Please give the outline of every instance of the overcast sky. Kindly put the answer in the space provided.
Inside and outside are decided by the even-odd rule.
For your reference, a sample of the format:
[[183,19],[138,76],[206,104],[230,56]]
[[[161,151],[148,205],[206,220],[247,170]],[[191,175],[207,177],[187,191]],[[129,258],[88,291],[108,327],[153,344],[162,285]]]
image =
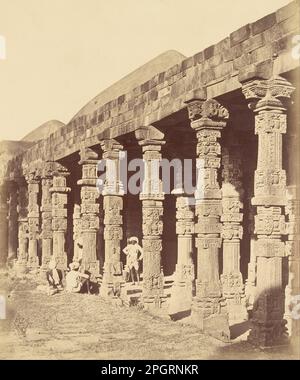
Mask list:
[[0,36],[4,36],[6,43],[6,60],[0,59],[0,139],[18,140],[29,132],[48,120],[55,119],[67,123],[82,106],[104,89],[122,77],[166,50],[174,49],[185,55],[190,56],[219,41],[235,30],[249,22],[253,22],[290,2],[289,0],[0,0]]

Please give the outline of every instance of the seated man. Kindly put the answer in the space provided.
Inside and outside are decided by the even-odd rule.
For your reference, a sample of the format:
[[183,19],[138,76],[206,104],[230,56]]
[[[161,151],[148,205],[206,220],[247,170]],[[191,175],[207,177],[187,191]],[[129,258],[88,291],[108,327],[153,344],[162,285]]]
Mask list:
[[49,287],[48,291],[50,295],[57,293],[58,291],[63,289],[62,282],[63,275],[61,270],[57,269],[57,263],[54,257],[52,257],[49,263],[49,269],[46,273],[46,276]]
[[69,265],[70,271],[67,273],[66,278],[66,290],[70,292],[74,292],[77,293],[81,291],[84,284],[86,284],[88,293],[89,293],[89,275],[79,272],[80,265],[79,262],[74,262]]

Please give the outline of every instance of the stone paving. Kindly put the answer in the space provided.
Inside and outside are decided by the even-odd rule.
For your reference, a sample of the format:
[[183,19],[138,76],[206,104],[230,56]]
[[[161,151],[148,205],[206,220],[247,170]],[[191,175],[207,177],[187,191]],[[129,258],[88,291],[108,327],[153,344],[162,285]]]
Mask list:
[[35,284],[27,280],[13,280],[1,277],[0,285],[1,293],[6,292],[8,302],[7,309],[7,320],[0,320],[0,359],[155,359],[232,359],[236,358],[251,359],[296,358],[296,355],[291,356],[291,352],[285,349],[264,352],[251,346],[246,342],[235,341],[229,345],[202,334],[195,328],[185,323],[173,322],[167,318],[152,315],[136,307],[128,308],[106,301],[95,295],[70,294],[63,292],[53,296],[49,296],[37,289]]

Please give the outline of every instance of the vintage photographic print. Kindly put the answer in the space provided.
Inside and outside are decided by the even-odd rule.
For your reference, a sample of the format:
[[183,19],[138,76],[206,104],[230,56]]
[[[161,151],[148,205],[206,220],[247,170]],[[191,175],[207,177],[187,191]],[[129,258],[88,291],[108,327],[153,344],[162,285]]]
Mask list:
[[[0,360],[33,360],[90,359],[107,362],[100,374],[134,376],[137,367],[120,365],[114,360],[147,361],[168,361],[168,365],[147,365],[148,374],[198,374],[197,360],[300,360],[300,153],[300,0],[0,0]],[[190,361],[190,365],[178,365],[177,361]]]

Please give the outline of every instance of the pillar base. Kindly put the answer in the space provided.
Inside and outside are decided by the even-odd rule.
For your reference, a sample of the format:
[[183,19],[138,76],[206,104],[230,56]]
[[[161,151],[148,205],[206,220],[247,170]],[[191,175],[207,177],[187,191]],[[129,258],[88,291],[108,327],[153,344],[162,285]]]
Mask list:
[[169,315],[173,315],[185,312],[191,310],[192,305],[193,291],[193,287],[192,282],[188,283],[189,282],[177,282],[179,283],[174,283],[172,288],[170,301],[169,304],[168,313]]
[[284,345],[288,344],[288,337],[286,325],[287,321],[283,319],[284,303],[284,298],[282,292],[275,292],[273,293],[263,293],[256,299],[253,310],[253,315],[251,319],[251,330],[248,337],[248,341],[252,344],[263,348],[268,347]]
[[227,299],[227,307],[229,318],[229,322],[240,322],[247,321],[248,319],[248,312],[245,304],[242,303],[240,304],[235,303],[234,300]]
[[122,286],[124,283],[122,276],[113,276],[116,277],[112,280],[109,280],[105,278],[105,276],[104,275],[102,283],[100,287],[100,297],[105,298],[121,297],[121,290]]
[[300,354],[300,344],[299,346],[300,338],[300,319],[296,320],[297,319],[293,319],[292,322],[291,334],[290,339],[290,343],[293,350],[298,356],[299,358]]
[[123,306],[124,305],[128,307],[140,305],[141,301],[142,291],[140,283],[139,285],[137,285],[133,286],[132,283],[128,283],[124,282],[121,285],[121,298],[123,302]]
[[93,262],[88,262],[88,263],[83,261],[81,265],[82,265],[82,269],[86,272],[88,272],[91,276],[91,280],[94,281],[92,280],[96,281],[96,278],[99,277],[100,273],[100,264],[98,260],[97,260]]
[[105,263],[104,266],[104,273],[103,278],[100,289],[100,296],[104,298],[109,298],[117,296],[120,297],[121,293],[121,286],[124,282],[124,280],[122,274],[122,264],[123,263],[120,262],[116,263]]
[[17,276],[21,276],[25,275],[28,271],[27,265],[27,261],[25,260],[17,260],[14,267],[14,270]]
[[284,346],[289,345],[289,340],[288,335],[284,332],[286,331],[285,324],[286,322],[281,320],[275,323],[274,322],[266,323],[252,323],[252,328],[248,336],[248,342],[254,346],[264,349],[265,348],[272,348],[280,346]]
[[171,296],[169,304],[168,314],[173,315],[191,310],[192,305],[193,293],[194,269],[194,265],[191,264],[187,265],[178,265],[177,263],[174,279],[174,283],[171,290]]
[[225,304],[221,304],[222,300],[218,298],[210,297],[201,298],[195,297],[193,301],[191,317],[192,323],[198,327],[202,331],[224,342],[230,342],[230,337],[229,320]]
[[167,299],[167,297],[163,295],[156,295],[158,296],[148,297],[142,297],[142,302],[144,310],[150,311],[156,311],[160,309],[165,309],[167,305],[166,303]]
[[39,271],[39,260],[37,256],[35,257],[30,257],[28,258],[27,267],[28,268],[30,272],[34,272],[34,273]]
[[245,290],[243,282],[241,273],[230,273],[221,275],[222,293],[223,298],[226,300],[228,315],[229,313],[229,321],[232,322],[243,321],[248,320],[248,314],[246,306],[246,301]]

